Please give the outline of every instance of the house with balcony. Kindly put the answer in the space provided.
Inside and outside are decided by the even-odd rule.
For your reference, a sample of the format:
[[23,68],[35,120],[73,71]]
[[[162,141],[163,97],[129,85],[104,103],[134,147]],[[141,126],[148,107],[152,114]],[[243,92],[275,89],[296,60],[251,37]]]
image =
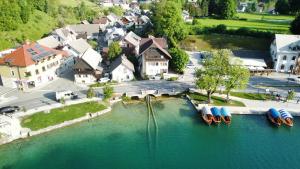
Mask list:
[[25,90],[39,86],[50,82],[57,78],[61,65],[64,64],[65,57],[67,57],[64,52],[46,47],[41,45],[37,43],[31,43],[27,42],[27,43],[18,48],[14,51],[0,58],[0,85],[13,88],[17,88],[21,90]]
[[99,80],[102,75],[103,69],[101,66],[102,58],[102,56],[96,51],[91,48],[90,48],[86,50],[80,57],[76,58],[76,62],[73,68],[75,73],[74,74],[75,83],[87,84],[91,84]]
[[290,73],[294,73],[298,61],[300,57],[300,35],[294,35],[276,34],[274,40],[271,45],[270,49],[270,53],[274,64],[274,68],[276,72]]
[[169,60],[172,59],[172,58],[168,51],[167,52],[168,47],[166,39],[162,38],[156,38],[152,36],[149,36],[149,38],[142,38],[140,43],[138,59],[139,63],[139,69],[141,77],[145,78],[147,77],[151,78],[152,77],[159,76],[165,73],[168,73],[169,64]]

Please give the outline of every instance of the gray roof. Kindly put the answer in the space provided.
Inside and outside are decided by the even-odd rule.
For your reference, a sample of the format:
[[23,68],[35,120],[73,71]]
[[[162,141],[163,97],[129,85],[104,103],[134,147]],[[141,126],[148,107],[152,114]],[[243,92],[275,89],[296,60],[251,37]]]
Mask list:
[[50,36],[43,38],[39,40],[37,40],[37,43],[44,46],[51,48],[56,48],[61,45],[60,42],[51,35]]
[[140,37],[133,32],[132,31],[128,33],[124,38],[124,39],[130,43],[135,46],[139,46],[141,39],[141,37]]
[[102,61],[102,56],[96,51],[91,48],[90,48],[86,50],[81,57],[81,58],[95,70],[99,67],[98,66]]
[[69,25],[69,27],[77,33],[82,33],[86,32],[88,36],[93,36],[91,35],[99,34],[99,32],[100,28],[103,32],[104,30],[105,29],[98,24],[78,24],[76,25]]
[[92,48],[87,42],[86,40],[82,39],[76,39],[78,40],[71,41],[69,44],[69,46],[75,50],[79,53],[84,53],[87,49]]
[[110,68],[110,72],[111,72],[115,69],[122,64],[130,70],[134,72],[135,71],[134,66],[127,58],[125,55],[123,55],[117,58],[111,63]]

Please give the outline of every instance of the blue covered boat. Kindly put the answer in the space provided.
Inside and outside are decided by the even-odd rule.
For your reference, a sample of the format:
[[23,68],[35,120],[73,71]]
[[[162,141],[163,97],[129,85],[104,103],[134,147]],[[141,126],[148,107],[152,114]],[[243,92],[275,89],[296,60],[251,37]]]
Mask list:
[[282,124],[281,117],[280,113],[276,110],[276,109],[273,108],[269,109],[269,110],[267,114],[268,118],[274,125],[279,126]]
[[283,109],[280,109],[279,112],[280,113],[282,122],[288,126],[291,127],[293,126],[293,118],[291,114]]
[[220,110],[216,107],[212,107],[211,110],[212,115],[213,113],[213,122],[217,124],[219,124],[221,121],[221,114]]
[[221,110],[222,119],[226,124],[230,124],[231,122],[231,114],[227,108],[226,107],[222,107]]

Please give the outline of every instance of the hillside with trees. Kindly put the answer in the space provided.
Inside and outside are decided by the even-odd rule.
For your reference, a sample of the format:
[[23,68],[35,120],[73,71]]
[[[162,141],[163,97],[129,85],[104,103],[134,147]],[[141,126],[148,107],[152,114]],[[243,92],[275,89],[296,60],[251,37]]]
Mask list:
[[84,0],[73,2],[69,0],[70,4],[66,3],[66,1],[58,0],[1,0],[0,7],[0,50],[1,50],[17,46],[18,44],[22,44],[26,39],[33,41],[37,40],[44,36],[57,27],[61,27],[67,24],[77,23],[81,20],[91,20],[97,15],[98,15],[101,9],[91,2]]

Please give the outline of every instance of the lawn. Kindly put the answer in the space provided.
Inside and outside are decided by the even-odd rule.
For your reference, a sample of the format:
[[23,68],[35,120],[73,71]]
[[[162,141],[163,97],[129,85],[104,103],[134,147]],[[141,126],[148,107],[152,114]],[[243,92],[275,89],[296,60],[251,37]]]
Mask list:
[[52,109],[49,113],[41,112],[26,117],[22,119],[21,123],[22,127],[30,128],[30,129],[34,131],[37,130],[51,126],[55,125],[71,120],[85,116],[88,113],[94,113],[98,112],[107,108],[105,105],[97,103],[98,102],[89,102],[87,103],[83,103],[74,105],[66,106],[62,108]]
[[97,7],[97,4],[94,3],[88,0],[59,0],[60,4],[66,6],[74,7],[78,6],[81,2],[84,2],[86,6],[87,5],[89,7]]
[[223,49],[225,48],[233,50],[241,50],[239,49],[248,50],[268,50],[270,46],[271,41],[269,39],[263,38],[247,37],[232,35],[211,34],[207,34],[205,35],[191,35],[187,37],[187,38],[180,42],[180,47],[187,50],[191,49],[202,50],[208,51],[214,49]]
[[[245,107],[245,104],[239,101],[231,100],[228,104],[225,99],[220,97],[214,96],[212,96],[212,103],[213,101],[212,105],[217,106],[230,106]],[[203,103],[207,102],[207,96],[199,93],[192,93],[188,95],[192,98],[190,99],[192,99],[198,102]]]
[[249,93],[235,92],[231,92],[230,95],[233,96],[246,99],[253,100],[269,100],[273,97],[269,94],[265,94],[255,93]]
[[226,25],[228,29],[237,29],[243,27],[244,27],[248,28],[252,30],[269,31],[276,33],[289,33],[289,29],[290,23],[294,18],[293,16],[272,15],[255,14],[242,13],[244,14],[238,14],[239,19],[235,20],[224,20],[209,18],[198,19],[199,23],[201,27],[209,27],[216,26],[222,24]]

